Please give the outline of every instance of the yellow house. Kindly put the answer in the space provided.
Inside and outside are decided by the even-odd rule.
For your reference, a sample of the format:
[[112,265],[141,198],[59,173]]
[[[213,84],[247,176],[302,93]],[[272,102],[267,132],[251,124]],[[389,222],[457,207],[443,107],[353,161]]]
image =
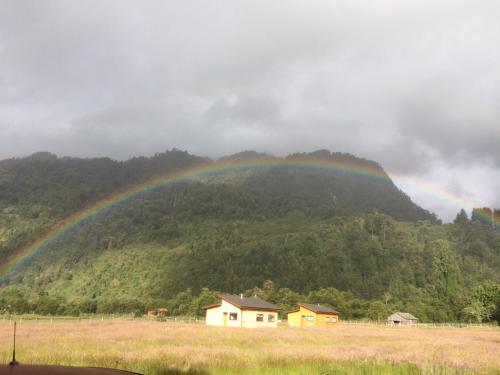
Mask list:
[[309,327],[332,326],[339,322],[339,312],[331,308],[317,304],[313,304],[299,303],[297,308],[288,313],[288,325],[291,327]]

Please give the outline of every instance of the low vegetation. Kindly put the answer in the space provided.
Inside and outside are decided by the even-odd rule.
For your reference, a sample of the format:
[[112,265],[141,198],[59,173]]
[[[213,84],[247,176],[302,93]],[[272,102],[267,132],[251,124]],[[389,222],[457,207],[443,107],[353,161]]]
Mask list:
[[[500,329],[491,327],[473,328],[398,328],[365,324],[340,324],[333,328],[295,329],[282,326],[277,329],[229,329],[209,327],[199,324],[170,323],[138,320],[86,321],[81,322],[45,323],[25,321],[18,327],[17,359],[22,363],[35,363],[116,367],[144,373],[150,375],[181,374],[225,374],[286,374],[319,375],[357,373],[362,374],[399,374],[403,375],[434,374],[498,374],[500,367]],[[11,323],[0,321],[0,362],[7,363],[10,357]]]

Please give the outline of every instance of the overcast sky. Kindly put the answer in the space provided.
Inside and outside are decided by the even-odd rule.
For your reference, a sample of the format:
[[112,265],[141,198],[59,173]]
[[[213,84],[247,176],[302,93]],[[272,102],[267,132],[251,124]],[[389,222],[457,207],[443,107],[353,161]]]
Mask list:
[[198,155],[216,157],[250,149],[279,155],[323,149],[346,152],[378,161],[391,175],[403,177],[397,182],[416,202],[447,220],[452,219],[465,201],[475,205],[500,206],[500,1],[416,0],[307,0],[127,1],[123,0],[47,1],[3,0],[0,4],[0,159],[24,156],[43,150],[62,155],[124,159],[137,155],[149,155],[175,147]]

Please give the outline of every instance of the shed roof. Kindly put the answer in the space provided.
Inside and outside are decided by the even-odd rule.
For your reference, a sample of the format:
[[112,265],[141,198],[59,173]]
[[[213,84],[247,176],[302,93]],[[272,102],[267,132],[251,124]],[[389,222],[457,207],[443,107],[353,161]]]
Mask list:
[[253,310],[276,311],[282,310],[277,306],[273,304],[259,298],[255,296],[253,297],[246,297],[235,295],[225,294],[220,295],[221,299],[241,309]]
[[418,320],[417,318],[410,313],[402,312],[396,312],[390,316],[389,317],[388,319],[390,319],[397,315],[402,318],[406,320]]
[[319,304],[298,303],[299,307],[289,312],[295,312],[300,310],[300,307],[303,307],[315,313],[320,314],[339,314],[339,312],[333,309],[323,305]]

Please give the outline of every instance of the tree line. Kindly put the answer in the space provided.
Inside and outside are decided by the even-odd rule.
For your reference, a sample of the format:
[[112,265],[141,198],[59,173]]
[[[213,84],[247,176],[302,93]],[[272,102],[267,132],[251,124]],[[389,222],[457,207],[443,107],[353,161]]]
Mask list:
[[[77,299],[69,302],[62,298],[41,297],[34,301],[30,302],[21,297],[0,298],[0,313],[7,314],[21,314],[62,315],[79,316],[83,314],[133,314],[137,317],[145,315],[147,311],[161,307],[168,307],[167,316],[198,317],[203,317],[205,313],[204,307],[220,301],[219,292],[204,288],[196,296],[189,288],[166,300],[157,300],[143,301],[136,299],[111,300]],[[259,287],[255,287],[243,293],[248,296],[256,296],[277,305],[282,309],[280,316],[286,318],[286,313],[301,302],[326,305],[338,309],[343,320],[366,320],[382,322],[386,320],[389,315],[396,311],[408,311],[417,316],[420,322],[436,322],[432,306],[423,306],[416,302],[406,302],[400,301],[389,293],[385,293],[380,299],[370,300],[358,299],[349,292],[342,292],[332,287],[318,289],[305,294],[298,293],[288,288],[277,288],[272,281],[267,280]],[[487,283],[473,289],[471,294],[466,298],[465,303],[453,321],[478,323],[493,322],[500,324],[500,284]],[[439,308],[439,301],[434,301]]]

